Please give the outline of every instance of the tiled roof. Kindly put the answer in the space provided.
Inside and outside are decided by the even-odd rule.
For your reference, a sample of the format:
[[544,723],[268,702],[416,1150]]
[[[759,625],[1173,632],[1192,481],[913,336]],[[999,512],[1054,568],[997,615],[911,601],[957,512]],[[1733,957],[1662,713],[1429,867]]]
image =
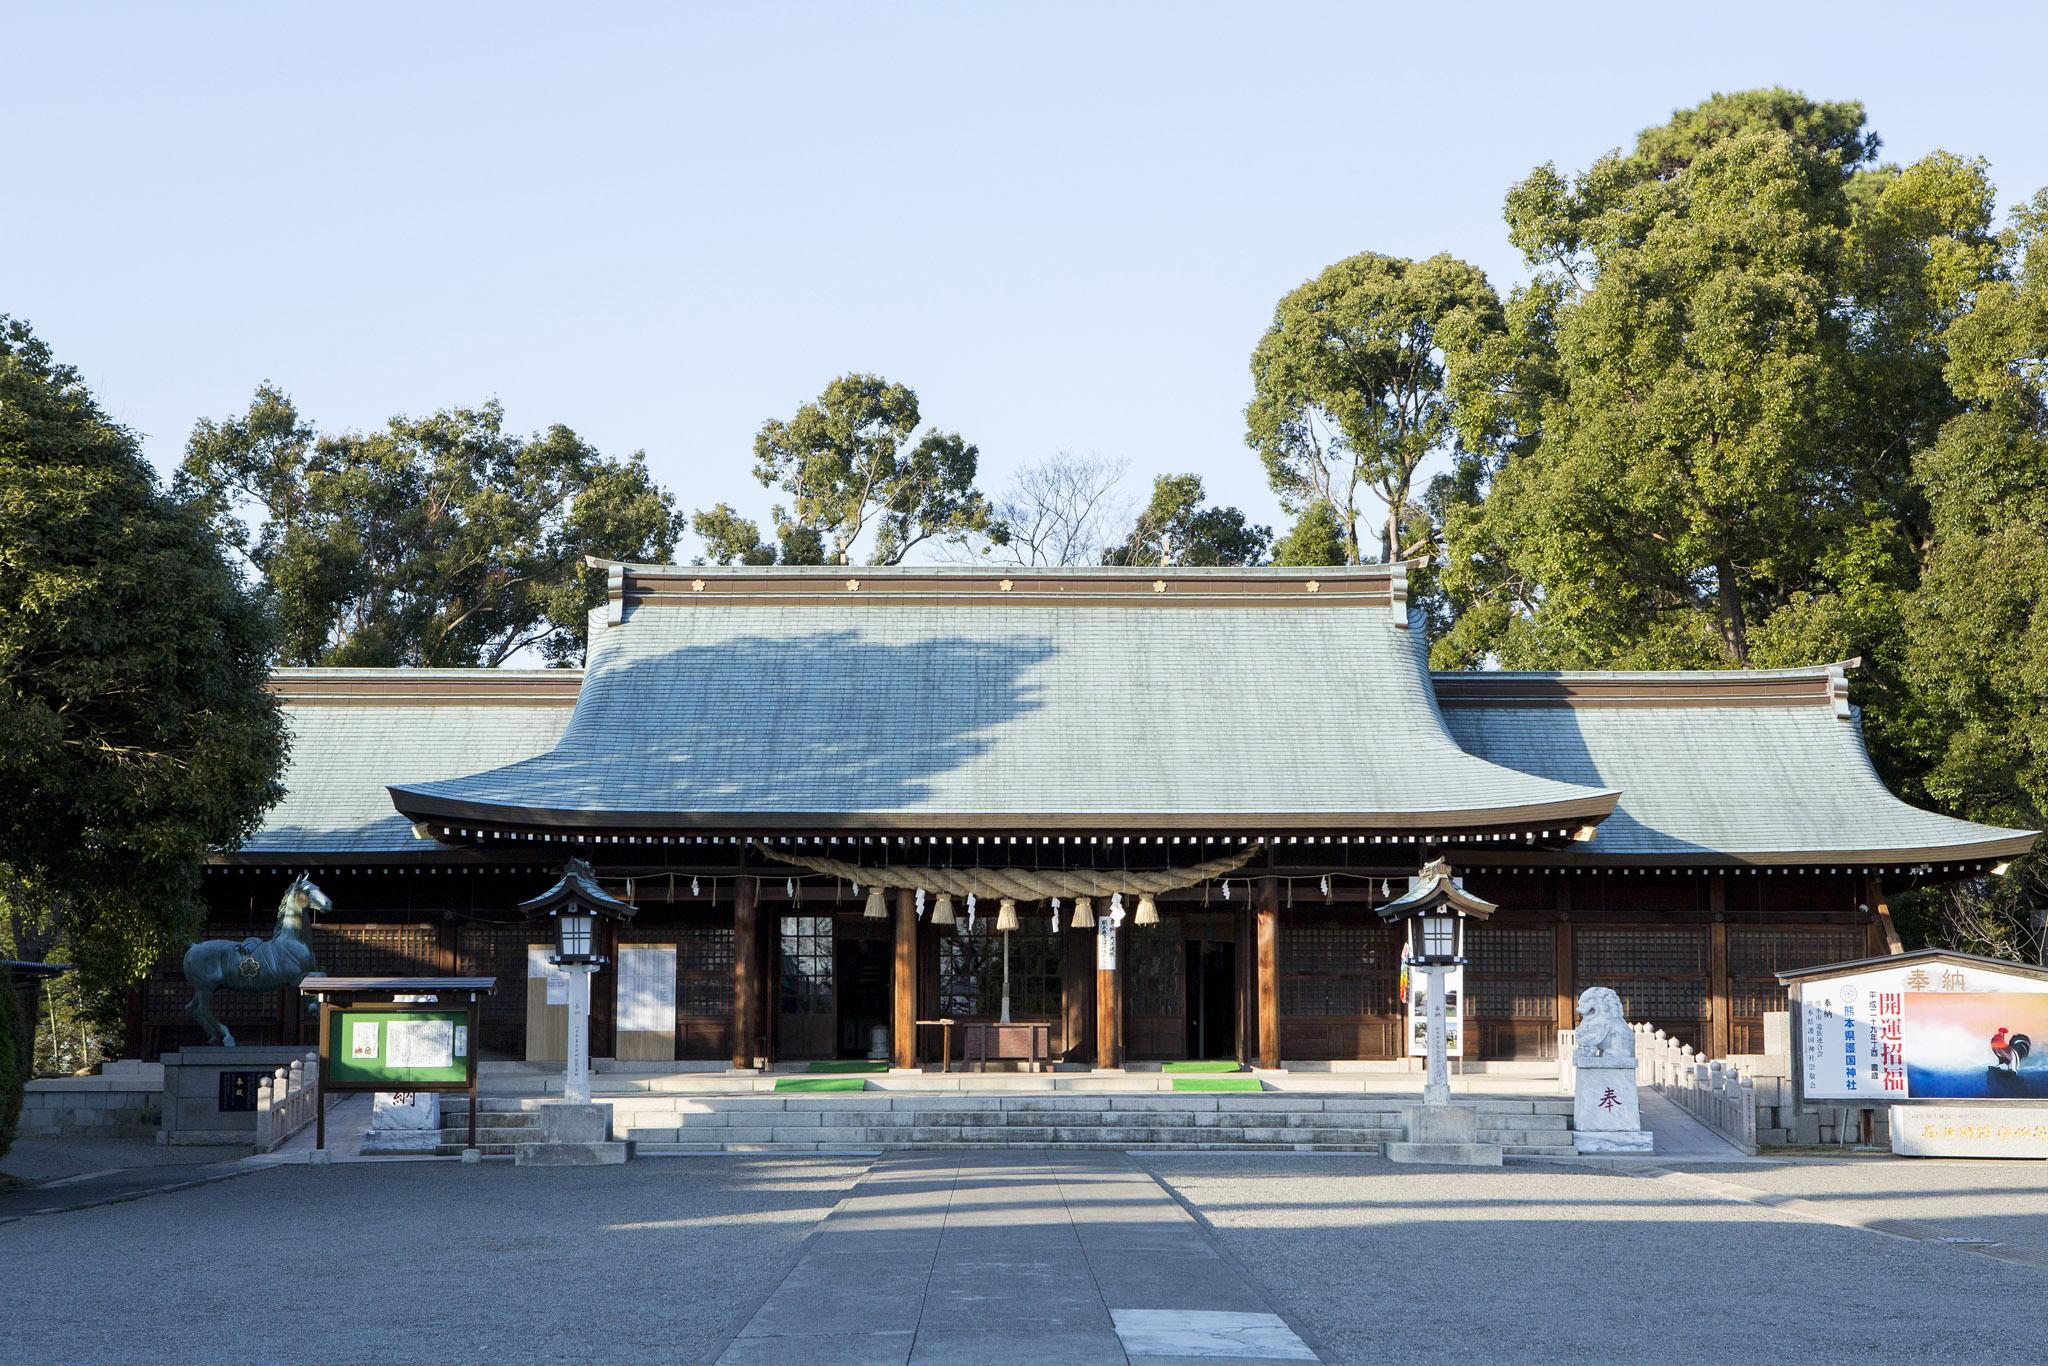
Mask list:
[[281,669],[273,674],[273,689],[281,694],[293,740],[283,800],[267,813],[263,826],[239,851],[243,856],[403,853],[421,850],[407,819],[393,809],[387,783],[445,778],[547,752],[569,722],[577,673],[563,670]]
[[1469,673],[1434,676],[1449,731],[1472,753],[1528,774],[1620,790],[1618,807],[1580,853],[1621,859],[1774,863],[1967,861],[2011,857],[2029,848],[2033,834],[1960,821],[1909,806],[1886,789],[1869,759],[1840,668],[1693,673]]
[[588,670],[572,723],[554,751],[467,777],[393,782],[397,805],[421,819],[736,827],[771,821],[836,828],[891,821],[989,826],[1006,821],[1197,823],[1200,819],[1310,821],[1329,827],[1573,826],[1606,813],[1612,793],[1512,771],[1462,752],[1443,728],[1397,572],[1371,570],[1071,572],[1001,580],[992,572],[632,570],[615,577],[613,606],[593,615]]

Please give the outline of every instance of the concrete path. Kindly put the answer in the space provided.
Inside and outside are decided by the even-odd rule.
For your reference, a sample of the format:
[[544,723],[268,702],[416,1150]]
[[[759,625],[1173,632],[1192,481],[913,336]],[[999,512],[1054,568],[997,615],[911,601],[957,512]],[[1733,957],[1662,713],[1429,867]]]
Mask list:
[[819,1227],[800,1260],[718,1359],[729,1366],[798,1363],[892,1366],[1031,1361],[1035,1366],[1228,1360],[1243,1363],[1319,1360],[1184,1207],[1151,1176],[1119,1153],[974,1152],[912,1155],[877,1162]]
[[1651,1089],[1645,1088],[1639,1094],[1641,1123],[1655,1135],[1655,1153],[1648,1161],[1683,1160],[1747,1161],[1752,1160],[1737,1147],[1671,1100]]

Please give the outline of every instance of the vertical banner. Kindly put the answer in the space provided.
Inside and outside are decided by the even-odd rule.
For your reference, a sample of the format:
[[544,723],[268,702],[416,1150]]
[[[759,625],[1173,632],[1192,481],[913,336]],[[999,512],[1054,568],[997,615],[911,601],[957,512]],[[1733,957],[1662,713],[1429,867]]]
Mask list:
[[1117,940],[1112,916],[1106,911],[1097,914],[1097,967],[1101,970],[1115,970],[1117,966]]
[[[1427,1057],[1428,973],[1422,970],[1409,968],[1410,988],[1408,992],[1407,1015],[1410,1057]],[[1464,1011],[1464,970],[1462,966],[1445,972],[1445,1020],[1446,1058],[1460,1059],[1464,1056],[1462,1022]]]

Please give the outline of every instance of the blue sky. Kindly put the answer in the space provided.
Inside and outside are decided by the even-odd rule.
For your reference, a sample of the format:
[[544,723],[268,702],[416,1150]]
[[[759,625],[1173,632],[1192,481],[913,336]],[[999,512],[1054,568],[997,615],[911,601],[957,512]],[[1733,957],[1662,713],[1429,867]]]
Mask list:
[[196,418],[239,411],[258,381],[275,380],[322,426],[340,428],[497,396],[519,429],[563,421],[609,452],[641,449],[686,507],[768,504],[749,472],[752,433],[848,370],[873,370],[916,387],[927,418],[981,445],[985,486],[1060,448],[1128,458],[1134,477],[1190,469],[1263,522],[1281,519],[1241,433],[1249,354],[1281,293],[1357,250],[1466,256],[1505,289],[1522,275],[1499,218],[1507,186],[1545,159],[1573,170],[1710,92],[1772,83],[1864,102],[1892,160],[1941,149],[1986,157],[2007,206],[2048,183],[2038,76],[2048,22],[2034,7],[2005,8],[1997,32],[1913,6],[1576,7],[1569,23],[1524,6],[1205,5],[65,5],[9,0],[0,11],[0,62],[9,91],[0,233],[0,310],[29,319],[169,467]]

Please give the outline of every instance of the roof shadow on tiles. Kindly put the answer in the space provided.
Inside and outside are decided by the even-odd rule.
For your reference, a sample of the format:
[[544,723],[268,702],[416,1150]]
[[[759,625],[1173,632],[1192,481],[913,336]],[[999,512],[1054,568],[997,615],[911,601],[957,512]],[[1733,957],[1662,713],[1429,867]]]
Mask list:
[[689,645],[592,669],[569,729],[554,751],[466,778],[396,787],[519,810],[608,811],[622,804],[677,811],[893,810],[918,807],[945,775],[967,768],[988,751],[1001,728],[1043,705],[1032,671],[1056,652],[1050,637],[944,638],[892,643],[851,629],[779,637],[741,636],[712,645]]

